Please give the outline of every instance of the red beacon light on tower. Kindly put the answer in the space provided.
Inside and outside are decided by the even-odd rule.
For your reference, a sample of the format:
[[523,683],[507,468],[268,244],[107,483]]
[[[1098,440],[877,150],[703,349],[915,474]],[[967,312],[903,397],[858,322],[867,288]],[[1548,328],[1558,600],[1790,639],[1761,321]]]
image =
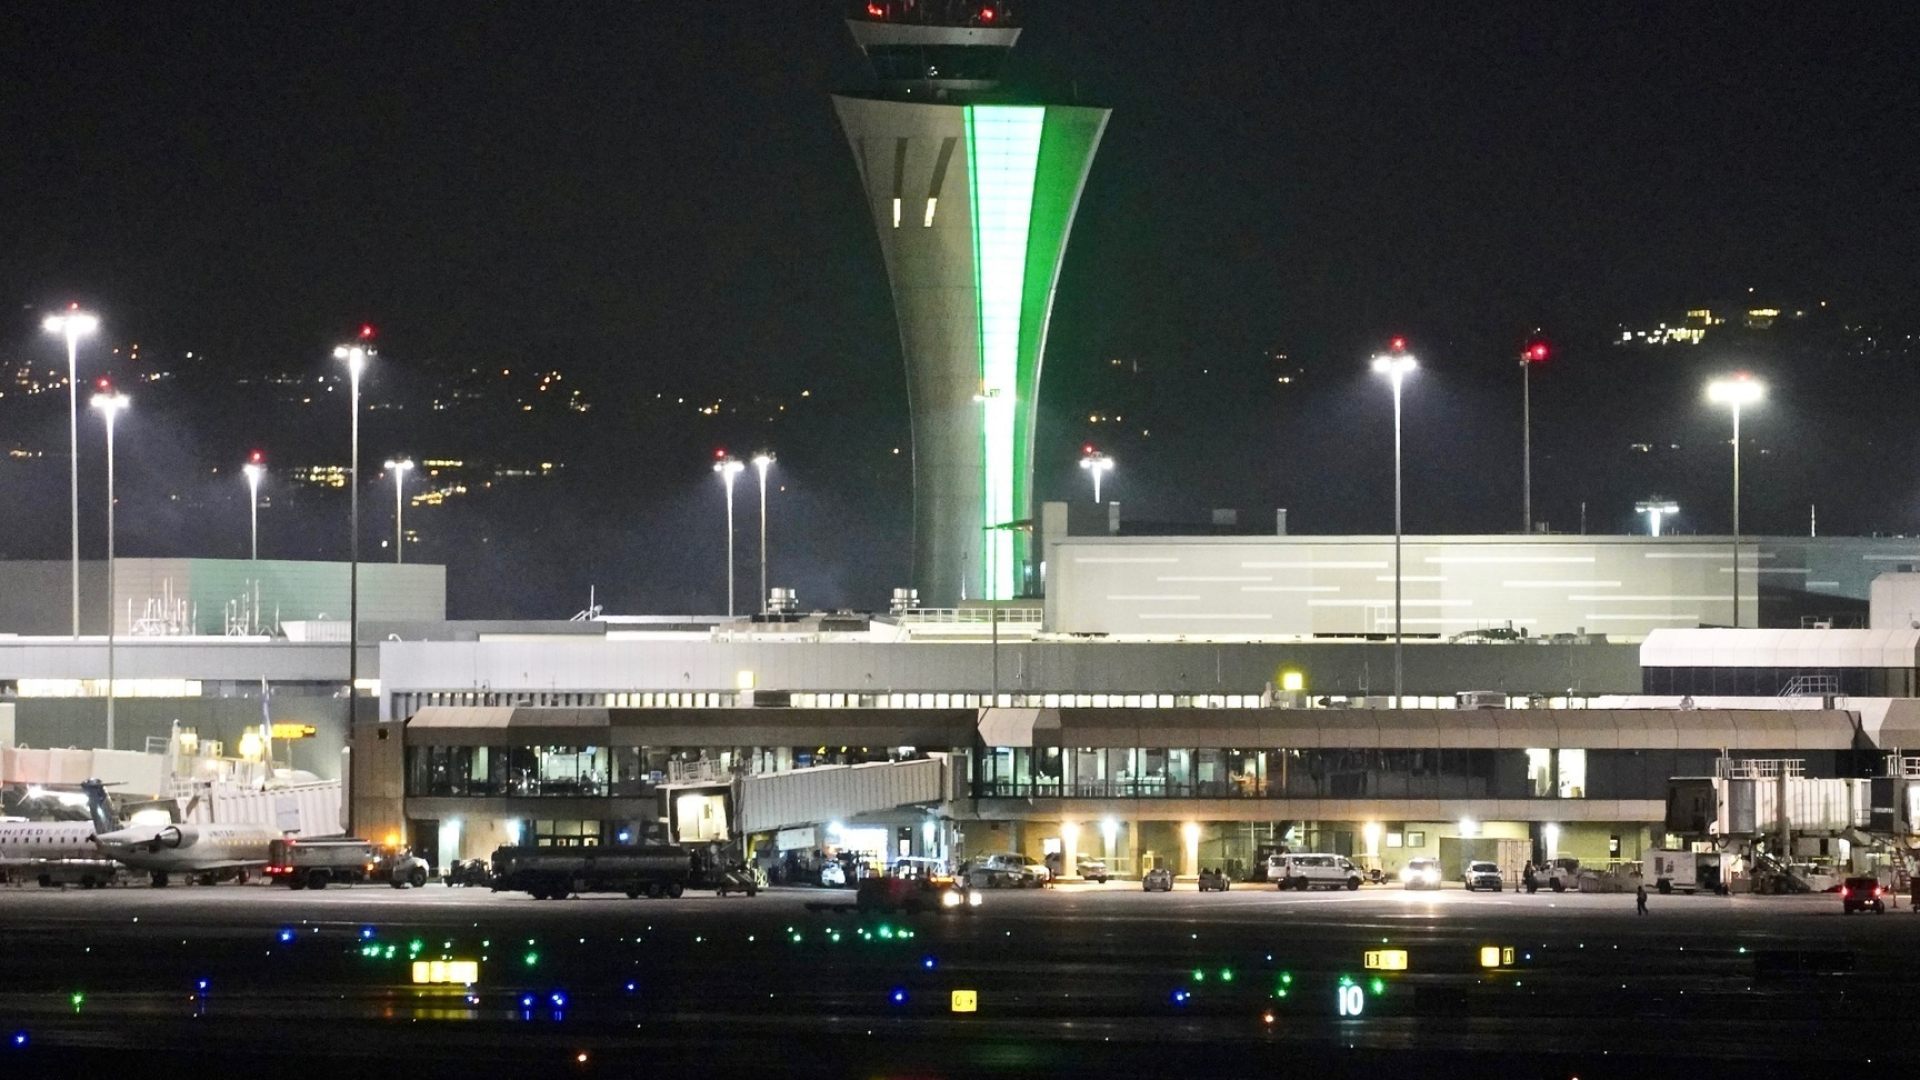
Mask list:
[[262,452],[258,450],[253,450],[249,456],[249,463],[257,465],[264,463],[264,456]]
[[371,340],[375,335],[375,328],[370,324],[364,324],[360,327],[359,334],[359,338],[363,340]]
[[1550,352],[1548,344],[1539,340],[1528,345],[1522,353],[1522,364],[1527,364],[1544,362],[1549,356]]
[[1392,352],[1397,353],[1405,352],[1407,343],[1405,337],[1395,337],[1391,339],[1390,347]]

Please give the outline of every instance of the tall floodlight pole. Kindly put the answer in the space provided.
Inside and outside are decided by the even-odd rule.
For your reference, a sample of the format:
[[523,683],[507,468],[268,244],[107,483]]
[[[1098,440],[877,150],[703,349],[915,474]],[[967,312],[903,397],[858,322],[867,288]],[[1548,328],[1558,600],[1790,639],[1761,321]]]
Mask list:
[[1676,514],[1679,509],[1676,501],[1658,497],[1636,503],[1636,512],[1648,515],[1651,537],[1658,537],[1662,535],[1661,529],[1663,517]]
[[1403,520],[1402,447],[1402,388],[1405,376],[1417,368],[1416,358],[1405,351],[1405,339],[1395,338],[1389,353],[1374,355],[1371,368],[1377,373],[1387,375],[1392,390],[1394,417],[1394,587],[1395,635],[1394,678],[1395,708],[1400,707],[1403,690],[1403,621],[1402,554]]
[[760,543],[760,604],[763,614],[767,609],[769,593],[768,586],[767,509],[767,482],[768,470],[776,462],[776,456],[770,451],[760,451],[752,460],[758,476]]
[[1543,342],[1535,342],[1528,345],[1521,355],[1520,364],[1523,374],[1523,533],[1531,533],[1534,529],[1534,520],[1531,507],[1531,430],[1530,407],[1530,373],[1533,366],[1546,360],[1549,352],[1548,346]]
[[735,614],[734,519],[734,493],[735,481],[746,465],[723,450],[718,452],[718,457],[714,465],[714,471],[722,477],[726,498],[727,611],[730,618]]
[[372,337],[372,327],[362,327],[358,343],[336,347],[334,357],[346,363],[350,382],[350,460],[348,470],[348,484],[350,491],[350,597],[349,674],[347,690],[349,727],[355,719],[354,701],[357,690],[357,660],[358,602],[357,575],[359,543],[357,470],[359,443],[359,404],[361,375],[374,352],[366,342]]
[[1733,444],[1732,530],[1733,550],[1733,626],[1740,628],[1740,558],[1741,536],[1740,505],[1740,419],[1743,405],[1756,403],[1764,397],[1765,386],[1745,372],[1740,372],[1730,377],[1712,380],[1707,387],[1708,399],[1715,403],[1728,405],[1731,411]]
[[77,451],[77,343],[79,338],[93,333],[99,324],[96,316],[79,311],[77,304],[71,304],[66,313],[48,316],[42,324],[47,332],[62,336],[66,345],[68,364],[70,447],[70,531],[72,636],[77,640],[79,633],[79,568]]
[[414,468],[414,463],[409,459],[387,460],[383,466],[393,476],[396,503],[395,536],[396,565],[403,562],[401,551],[404,540],[403,515],[404,501],[404,478],[406,473]]
[[1104,474],[1114,469],[1114,463],[1110,456],[1089,446],[1084,448],[1082,457],[1079,462],[1079,466],[1091,475],[1094,501],[1096,505],[1101,504],[1102,478]]
[[250,489],[250,559],[258,560],[258,525],[259,485],[265,473],[263,454],[259,451],[253,451],[248,461],[242,468]]
[[115,546],[115,469],[114,448],[115,418],[131,403],[126,395],[112,392],[103,388],[103,392],[93,395],[90,406],[102,413],[105,422],[107,469],[107,590],[108,621],[107,626],[106,749],[115,749],[115,643],[117,623],[115,588],[116,555]]

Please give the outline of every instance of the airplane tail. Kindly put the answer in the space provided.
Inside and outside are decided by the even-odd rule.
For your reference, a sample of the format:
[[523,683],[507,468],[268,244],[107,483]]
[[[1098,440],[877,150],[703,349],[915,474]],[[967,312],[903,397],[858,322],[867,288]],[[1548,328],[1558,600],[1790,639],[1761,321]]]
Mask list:
[[105,834],[120,831],[121,825],[107,797],[105,786],[99,779],[89,779],[80,785],[87,798],[90,816],[97,834]]

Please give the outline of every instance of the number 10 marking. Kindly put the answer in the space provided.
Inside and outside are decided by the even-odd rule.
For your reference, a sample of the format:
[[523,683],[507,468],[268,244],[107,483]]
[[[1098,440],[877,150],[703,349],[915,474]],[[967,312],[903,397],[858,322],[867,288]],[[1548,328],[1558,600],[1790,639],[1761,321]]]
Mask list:
[[1343,1017],[1357,1017],[1363,1013],[1365,998],[1363,988],[1355,983],[1338,988],[1337,994],[1339,1015]]

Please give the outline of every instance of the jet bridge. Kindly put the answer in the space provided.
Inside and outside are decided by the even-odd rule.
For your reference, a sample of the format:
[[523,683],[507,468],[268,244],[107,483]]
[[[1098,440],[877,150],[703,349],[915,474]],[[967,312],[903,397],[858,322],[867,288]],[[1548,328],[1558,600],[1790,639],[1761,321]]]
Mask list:
[[922,759],[843,766],[826,766],[747,776],[738,781],[740,832],[749,834],[845,819],[907,807],[935,805],[949,799],[948,758],[940,753]]

